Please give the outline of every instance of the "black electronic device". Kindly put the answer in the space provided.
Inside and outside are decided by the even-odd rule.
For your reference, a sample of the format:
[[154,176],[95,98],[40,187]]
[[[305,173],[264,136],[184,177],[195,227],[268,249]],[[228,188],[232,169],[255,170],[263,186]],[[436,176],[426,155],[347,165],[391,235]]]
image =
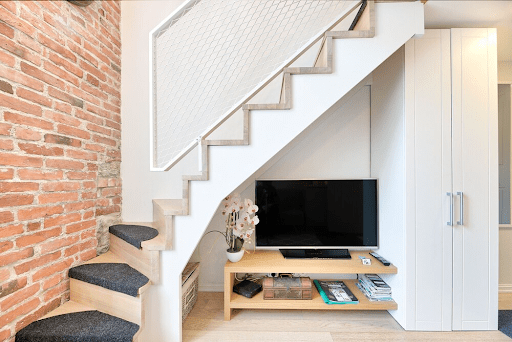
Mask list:
[[284,258],[288,259],[309,258],[315,258],[338,259],[351,259],[350,253],[348,249],[279,249]]
[[385,266],[390,266],[391,264],[390,262],[385,259],[375,252],[370,252],[369,254],[375,258]]
[[255,282],[248,280],[243,280],[243,281],[233,286],[233,292],[234,292],[248,298],[251,298],[262,290],[262,286],[259,284]]
[[[259,208],[258,214],[259,220],[255,233],[256,237],[256,248],[261,249],[293,249],[314,250],[312,257],[322,257],[320,249],[334,250],[338,249],[361,250],[370,250],[378,248],[378,198],[377,191],[378,185],[376,179],[357,179],[355,180],[257,180],[255,187],[255,201]],[[337,256],[332,255],[324,257],[333,258]]]

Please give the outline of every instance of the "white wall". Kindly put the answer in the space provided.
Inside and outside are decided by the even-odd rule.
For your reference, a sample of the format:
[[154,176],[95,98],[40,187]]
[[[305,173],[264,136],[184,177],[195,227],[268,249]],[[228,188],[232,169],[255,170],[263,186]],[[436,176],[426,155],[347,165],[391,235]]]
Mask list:
[[498,82],[501,83],[512,83],[512,62],[502,61],[498,63]]
[[149,139],[150,135],[149,116],[149,32],[160,22],[185,1],[174,0],[170,1],[121,1],[121,31],[123,51],[122,56],[122,84],[121,88],[122,106],[122,152],[121,174],[123,182],[123,204],[122,217],[124,222],[152,222],[152,198],[181,198],[182,185],[180,175],[185,171],[194,172],[197,168],[197,159],[193,153],[180,162],[174,169],[168,172],[149,172],[150,158]]
[[[499,243],[500,247],[499,254],[500,263],[499,276],[499,292],[512,292],[512,269],[510,261],[512,258],[512,225],[509,227],[500,227],[499,238]],[[507,83],[512,84],[512,62],[498,62],[498,83]]]
[[401,48],[377,68],[373,73],[371,128],[371,177],[378,178],[379,210],[379,238],[380,247],[378,253],[393,263],[398,269],[398,275],[382,275],[383,279],[389,283],[393,290],[393,297],[398,305],[398,310],[390,312],[401,326],[405,326],[405,315],[407,302],[405,298],[406,291],[405,276],[406,269],[405,256],[405,205],[404,201],[405,193],[404,175],[405,165],[405,143],[404,138],[405,130],[404,121],[405,117],[404,104],[404,49]]
[[[242,186],[241,197],[254,199],[254,179],[335,179],[370,178],[370,86],[365,86],[346,102],[340,101],[325,114],[325,118],[306,135],[293,142],[286,153],[280,159],[269,161],[261,175],[257,173]],[[223,268],[226,261],[224,237],[217,233],[211,233],[204,237],[193,256],[193,261],[201,261],[201,270],[199,280],[199,291],[223,291]],[[207,232],[215,230],[223,231],[225,226],[224,218],[220,213],[220,206],[208,227]],[[250,245],[245,247],[250,250],[254,245]]]

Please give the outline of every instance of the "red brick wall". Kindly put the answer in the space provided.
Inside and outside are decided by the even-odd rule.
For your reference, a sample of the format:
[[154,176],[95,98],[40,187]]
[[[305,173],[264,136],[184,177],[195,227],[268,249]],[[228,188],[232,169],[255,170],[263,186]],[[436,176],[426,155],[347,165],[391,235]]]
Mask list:
[[98,238],[104,238],[105,226],[119,218],[121,204],[120,157],[120,4],[116,1],[96,1],[86,7],[78,7],[66,1],[0,1],[0,341],[12,341],[15,332],[64,302],[70,296],[67,269],[97,255]]

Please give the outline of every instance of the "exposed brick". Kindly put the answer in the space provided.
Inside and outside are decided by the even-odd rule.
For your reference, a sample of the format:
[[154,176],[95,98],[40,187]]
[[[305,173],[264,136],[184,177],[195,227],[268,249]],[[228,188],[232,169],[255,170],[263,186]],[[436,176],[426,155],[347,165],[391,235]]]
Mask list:
[[14,29],[4,23],[5,22],[0,21],[0,34],[1,34],[9,38],[14,38]]
[[[11,68],[15,66],[15,62],[16,62],[15,58],[11,55],[1,50],[0,51],[0,62],[6,66],[11,67]],[[7,69],[6,67],[5,69]]]
[[[69,192],[67,193],[47,193],[39,195],[38,198],[39,204],[57,203],[61,202],[65,202],[74,201],[78,200],[78,196],[79,194],[75,192]],[[1,197],[0,200],[1,202]]]
[[43,299],[46,303],[55,297],[56,297],[61,295],[69,289],[69,286],[67,282],[63,282],[57,286],[47,291],[43,294]]
[[98,87],[100,83],[99,80],[90,74],[87,74],[86,77],[87,82],[88,82],[94,86]]
[[0,135],[9,136],[11,135],[11,130],[12,126],[11,124],[3,123],[0,122]]
[[[12,85],[10,83],[0,80],[0,91],[6,92],[7,93],[11,94],[15,93],[13,91]],[[1,25],[1,21],[0,23]]]
[[99,143],[111,146],[116,146],[117,144],[117,142],[113,139],[108,138],[97,135],[93,135],[93,141]]
[[0,149],[5,150],[13,150],[14,148],[14,144],[13,140],[9,139],[0,139]]
[[81,201],[81,202],[66,204],[65,207],[66,212],[82,210],[87,209],[94,207],[95,203],[94,201]]
[[30,49],[38,54],[41,54],[43,49],[41,45],[35,37],[31,37],[25,34],[20,32],[18,35],[17,40],[18,43]]
[[32,66],[24,62],[20,63],[21,70],[25,73],[50,85],[52,85],[58,88],[63,89],[64,89],[64,82],[61,80],[45,72],[38,68]]
[[[53,215],[62,213],[64,209],[62,205],[58,205],[56,206],[52,206],[36,207],[28,209],[20,209],[18,212],[18,220],[29,220],[42,218]],[[1,212],[0,215],[1,218]],[[1,219],[0,222],[1,224]]]
[[79,78],[83,78],[83,73],[82,69],[81,69],[74,64],[65,59],[60,57],[56,54],[50,52],[49,55],[49,59],[53,62],[58,66],[62,67],[73,74],[74,75]]
[[9,253],[0,254],[0,266],[4,266],[33,256],[34,252],[33,248],[27,248],[22,250],[16,251]]
[[16,98],[11,96],[0,93],[0,103],[2,103],[2,106],[21,112],[38,116],[42,116],[42,109],[38,106]]
[[[42,289],[45,290],[54,286],[58,284],[62,281],[63,277],[63,275],[61,274],[56,274],[56,275],[49,278],[45,281],[44,281],[42,285]],[[65,257],[67,257],[66,254]],[[60,256],[60,251],[59,254]]]
[[55,180],[62,179],[63,175],[63,171],[51,171],[36,169],[22,169],[17,172],[21,180]]
[[18,331],[22,329],[29,324],[39,319],[51,311],[55,309],[59,306],[61,302],[60,298],[55,298],[55,299],[45,304],[32,313],[24,317],[16,323],[15,330]]
[[76,244],[80,239],[80,237],[76,235],[72,235],[64,238],[62,238],[47,242],[41,245],[41,252],[44,253],[50,252],[61,248]]
[[85,164],[81,162],[69,160],[59,159],[48,159],[46,162],[46,166],[49,168],[65,169],[78,170],[82,170],[85,166]]
[[52,143],[71,146],[76,147],[81,147],[81,143],[79,140],[64,136],[52,134],[45,134],[44,139],[45,143]]
[[43,135],[39,132],[32,129],[28,129],[20,127],[18,127],[15,132],[15,137],[19,139],[26,140],[36,141],[41,140],[42,136]]
[[17,224],[15,225],[5,226],[1,228],[0,229],[0,239],[2,239],[8,237],[12,237],[23,233],[24,232],[23,225],[21,224]]
[[75,159],[96,161],[98,158],[97,154],[95,153],[78,150],[67,150],[66,152],[66,156]]
[[16,240],[16,246],[20,248],[23,247],[34,245],[53,237],[57,236],[62,232],[61,228],[53,228],[55,229],[41,231],[39,232],[28,235],[25,235],[21,237]]
[[82,192],[81,195],[81,199],[94,199],[98,198],[98,193],[93,191],[94,192]]
[[84,139],[90,139],[90,133],[84,130],[78,128],[72,127],[65,125],[61,124],[57,126],[57,131],[62,134],[70,135],[76,137]]
[[37,191],[39,188],[39,183],[31,182],[1,182],[0,185],[0,193],[11,192],[18,192],[33,191]]
[[0,208],[3,207],[10,207],[28,205],[33,203],[34,199],[34,195],[28,194],[8,194],[6,195],[1,195],[0,198]]
[[41,146],[36,144],[30,143],[21,143],[22,142],[18,143],[18,145],[21,150],[29,154],[34,154],[48,156],[63,156],[64,153],[62,148],[58,147],[51,147]]
[[0,268],[0,283],[4,283],[6,281],[10,278],[10,270],[6,268],[2,268],[1,270]]
[[27,284],[27,277],[22,277],[24,278],[20,278],[12,280],[5,284],[3,284],[0,288],[0,298],[1,298],[5,297],[18,290],[24,288]]
[[77,118],[79,118],[96,124],[101,125],[103,124],[104,120],[103,118],[97,116],[86,112],[81,110],[77,110],[75,114]]
[[97,256],[96,251],[95,249],[91,249],[93,250],[89,250],[80,254],[79,259],[83,262],[84,262],[93,258]]
[[43,35],[39,35],[39,40],[41,43],[64,57],[74,62],[78,61],[77,60],[76,56],[70,51],[65,47],[51,39]]
[[[4,212],[0,212],[0,224],[9,223],[9,222],[13,222],[14,218],[14,216],[12,212],[8,211],[2,211]],[[1,232],[0,234],[1,236]]]
[[[20,114],[17,114],[9,112],[4,112],[4,120],[10,122],[21,125],[32,126],[30,127],[35,127],[47,130],[53,130],[53,123],[49,121],[44,120]],[[40,107],[36,107],[40,109]],[[1,93],[0,96],[1,99]],[[42,110],[41,113],[42,115]]]
[[41,284],[37,283],[16,292],[8,296],[0,302],[0,309],[5,312],[15,305],[22,302],[39,291],[40,289],[40,285]]
[[37,308],[41,302],[39,298],[35,298],[25,303],[6,313],[1,316],[0,317],[0,326],[4,326],[9,323],[10,323],[20,316],[28,313]]
[[96,219],[92,219],[94,220],[85,221],[68,225],[65,230],[68,234],[94,227],[96,226]]
[[44,226],[45,228],[49,228],[54,226],[63,225],[80,221],[81,217],[80,213],[70,213],[72,214],[63,215],[50,218],[46,218],[44,221]]
[[61,272],[69,268],[73,262],[74,261],[70,258],[66,259],[66,260],[53,264],[38,271],[33,274],[32,279],[35,282],[39,280],[60,272]]
[[72,96],[68,95],[68,94],[57,89],[52,87],[49,87],[48,92],[49,95],[55,98],[63,101],[77,107],[82,108],[84,107],[84,102],[81,100]]
[[52,100],[46,96],[42,95],[26,89],[22,88],[18,88],[16,92],[16,95],[31,102],[35,103],[40,104],[47,107],[52,107]]
[[0,241],[0,253],[3,253],[13,248],[14,247],[14,243],[11,241]]
[[57,66],[49,61],[44,61],[43,68],[47,71],[61,79],[71,83],[77,86],[81,83],[80,82],[79,78],[75,75]]
[[0,35],[0,48],[5,50],[36,65],[41,65],[41,57],[35,53],[7,38]]
[[117,205],[112,205],[114,206],[98,208],[96,210],[96,216],[99,216],[111,214],[116,212],[120,212],[120,207]]
[[[70,191],[77,190],[81,187],[79,182],[64,182],[60,181],[62,182],[51,182],[43,184],[42,183],[41,190],[42,190],[46,192],[61,191]],[[58,178],[59,179],[62,177]]]
[[78,127],[81,123],[81,121],[71,116],[48,110],[43,112],[43,117],[44,117],[50,120],[62,123],[68,125]]
[[42,166],[42,160],[40,157],[20,156],[20,155],[4,153],[0,152],[0,165],[16,166],[27,167],[38,167]]
[[33,36],[35,32],[35,28],[29,23],[24,20],[23,20],[13,13],[10,12],[2,9],[0,9],[0,18],[1,16],[3,22],[27,34],[28,35]]
[[39,222],[35,222],[27,223],[27,228],[25,229],[29,232],[31,232],[36,231],[41,229],[41,222],[37,221]]
[[[40,81],[17,70],[10,68],[0,68],[0,77],[2,77],[9,80],[13,83],[17,83],[40,92],[44,91],[44,83]],[[1,57],[2,53],[0,51],[0,61],[2,61]],[[4,60],[3,63],[7,64]]]
[[69,180],[87,180],[96,179],[96,172],[67,172],[66,175]]
[[14,269],[17,275],[19,275],[47,264],[59,259],[61,257],[61,253],[62,252],[58,251],[53,253],[43,255],[26,262],[25,262],[14,267]]

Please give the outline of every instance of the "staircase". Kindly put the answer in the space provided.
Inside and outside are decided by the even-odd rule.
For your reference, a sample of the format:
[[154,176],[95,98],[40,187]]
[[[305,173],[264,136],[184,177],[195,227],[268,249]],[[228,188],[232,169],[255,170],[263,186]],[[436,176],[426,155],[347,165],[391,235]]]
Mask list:
[[[149,224],[127,223],[110,228],[110,250],[105,254],[70,270],[70,301],[17,333],[16,341],[99,341],[181,341],[181,273],[202,236],[221,199],[252,177],[261,168],[340,99],[345,96],[379,65],[415,34],[423,34],[423,9],[421,3],[377,3],[369,0],[366,12],[368,26],[361,24],[353,31],[325,31],[317,60],[313,67],[295,67],[288,65],[282,69],[283,81],[279,103],[265,104],[246,103],[241,106],[243,113],[243,139],[209,140],[208,136],[230,117],[223,118],[199,139],[200,169],[198,174],[183,176],[183,199],[153,199],[153,222]],[[237,159],[236,165],[230,162]]]

